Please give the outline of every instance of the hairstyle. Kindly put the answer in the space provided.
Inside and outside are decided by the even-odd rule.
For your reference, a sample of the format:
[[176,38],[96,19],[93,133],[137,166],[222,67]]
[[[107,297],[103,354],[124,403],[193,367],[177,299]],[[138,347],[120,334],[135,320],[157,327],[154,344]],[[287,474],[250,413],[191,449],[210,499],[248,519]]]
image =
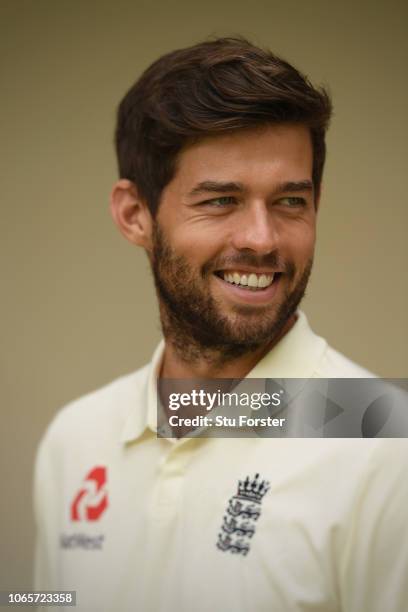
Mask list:
[[153,216],[157,213],[162,191],[175,175],[178,156],[184,147],[204,137],[268,124],[297,123],[305,125],[310,129],[313,151],[313,180],[315,192],[319,192],[326,153],[325,136],[332,109],[328,93],[323,88],[315,89],[308,79],[291,65],[268,50],[263,50],[241,37],[229,37],[207,41],[163,55],[148,68],[126,94],[119,106],[115,137],[120,177],[129,179],[137,185],[140,196],[145,200]]

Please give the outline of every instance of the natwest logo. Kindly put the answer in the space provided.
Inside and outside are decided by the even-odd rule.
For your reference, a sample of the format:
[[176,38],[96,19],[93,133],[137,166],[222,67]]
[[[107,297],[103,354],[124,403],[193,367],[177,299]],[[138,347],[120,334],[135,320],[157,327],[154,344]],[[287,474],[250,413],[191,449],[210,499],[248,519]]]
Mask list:
[[99,519],[108,506],[108,497],[106,489],[107,475],[106,467],[102,466],[97,466],[90,470],[85,478],[83,486],[76,495],[71,506],[71,521],[95,521]]

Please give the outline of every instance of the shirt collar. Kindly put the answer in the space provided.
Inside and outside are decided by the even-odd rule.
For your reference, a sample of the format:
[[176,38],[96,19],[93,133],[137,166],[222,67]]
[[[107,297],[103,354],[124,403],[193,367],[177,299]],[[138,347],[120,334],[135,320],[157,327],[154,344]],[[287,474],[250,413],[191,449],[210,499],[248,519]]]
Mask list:
[[[312,378],[320,361],[327,347],[326,341],[311,330],[306,316],[302,311],[298,311],[295,324],[271,351],[264,356],[248,374],[247,378],[272,378],[276,379],[287,378]],[[121,440],[126,443],[140,438],[145,431],[157,434],[157,387],[156,383],[161,367],[164,351],[164,341],[162,340],[157,347],[150,363],[146,368],[147,372],[142,381],[138,379],[139,388],[132,396],[132,402],[122,433]]]
[[131,404],[124,425],[121,436],[121,442],[126,443],[139,439],[145,431],[157,432],[157,389],[156,382],[159,374],[164,353],[164,341],[162,340],[153,353],[152,359],[148,365],[143,368],[144,372],[144,376],[138,378],[134,382],[137,387],[132,395]]
[[314,333],[310,327],[306,315],[301,311],[297,311],[297,321],[288,332],[271,351],[264,356],[248,374],[247,377],[252,378],[308,378],[312,377],[327,347],[326,341]]

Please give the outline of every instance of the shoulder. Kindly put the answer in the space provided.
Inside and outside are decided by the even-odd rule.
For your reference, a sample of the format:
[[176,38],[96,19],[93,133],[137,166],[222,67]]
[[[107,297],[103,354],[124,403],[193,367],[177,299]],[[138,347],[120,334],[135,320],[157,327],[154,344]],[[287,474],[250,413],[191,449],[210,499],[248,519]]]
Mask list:
[[77,445],[84,437],[90,444],[96,437],[100,443],[107,439],[114,439],[116,432],[118,436],[131,409],[142,403],[146,388],[149,369],[149,363],[136,371],[120,377],[101,387],[78,398],[62,407],[56,414],[45,432],[39,447],[48,446],[59,446],[69,444]]
[[316,377],[327,378],[375,378],[378,376],[362,366],[354,362],[346,356],[327,345],[317,366],[315,374]]

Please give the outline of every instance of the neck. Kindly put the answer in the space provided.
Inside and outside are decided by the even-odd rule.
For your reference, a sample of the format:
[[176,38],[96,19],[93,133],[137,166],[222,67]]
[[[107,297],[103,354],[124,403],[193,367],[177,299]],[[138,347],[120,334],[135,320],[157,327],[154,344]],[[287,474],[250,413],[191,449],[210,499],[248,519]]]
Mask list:
[[179,341],[173,341],[172,334],[168,332],[165,337],[165,348],[160,376],[164,378],[188,379],[193,378],[205,379],[222,378],[244,378],[256,365],[283,337],[289,331],[298,318],[294,314],[287,322],[279,334],[270,341],[258,347],[233,358],[228,358],[228,351],[212,350],[195,345],[191,339],[185,342],[181,348]]

